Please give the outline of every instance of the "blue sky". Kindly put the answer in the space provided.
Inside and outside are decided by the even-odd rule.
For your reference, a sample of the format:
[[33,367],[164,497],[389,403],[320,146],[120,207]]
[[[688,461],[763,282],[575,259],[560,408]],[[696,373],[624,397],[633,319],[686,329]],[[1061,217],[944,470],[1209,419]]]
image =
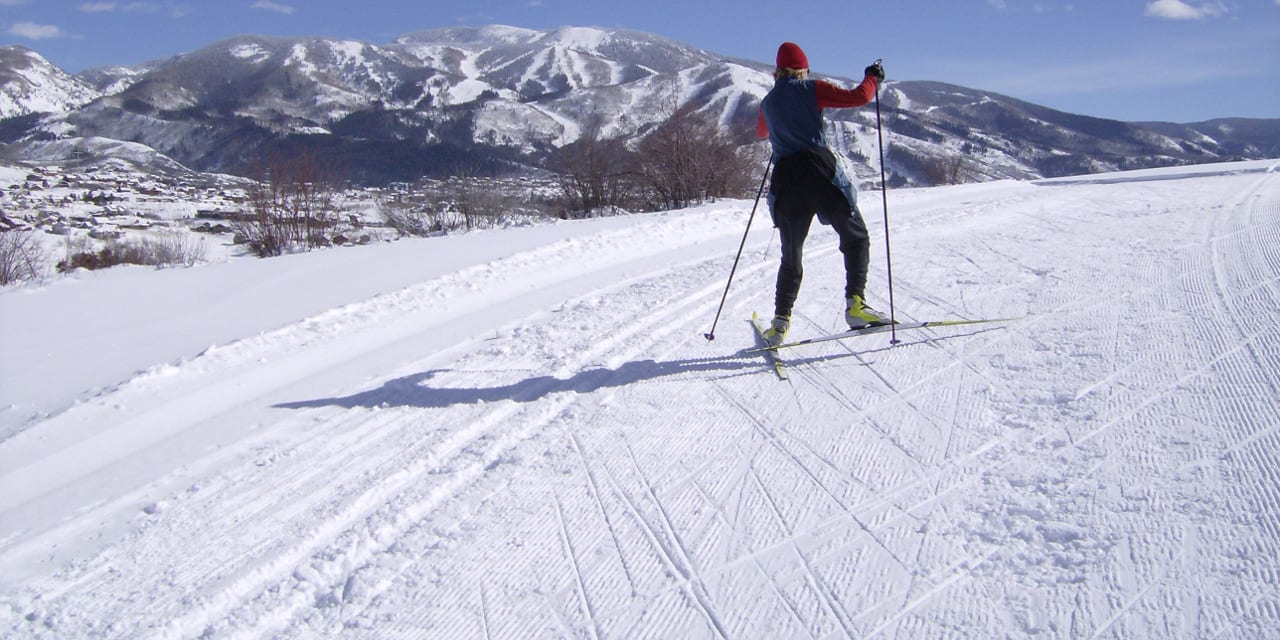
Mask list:
[[139,63],[201,48],[223,38],[243,34],[333,36],[382,44],[411,31],[462,25],[504,24],[539,29],[569,25],[635,29],[658,34],[724,55],[771,62],[778,43],[789,39],[803,46],[817,75],[857,77],[868,62],[883,57],[890,79],[942,81],[997,92],[1069,112],[1114,119],[1190,122],[1222,116],[1280,118],[1280,0],[946,0],[815,1],[801,2],[650,0],[465,0],[452,2],[385,0],[0,0],[0,42],[28,46],[71,73],[98,66]]

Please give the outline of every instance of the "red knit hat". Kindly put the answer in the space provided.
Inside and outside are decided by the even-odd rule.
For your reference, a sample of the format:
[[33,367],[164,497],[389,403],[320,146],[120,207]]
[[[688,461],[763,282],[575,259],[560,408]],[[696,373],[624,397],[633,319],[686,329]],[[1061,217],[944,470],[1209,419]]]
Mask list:
[[799,69],[809,69],[809,64],[806,55],[798,45],[792,42],[785,42],[778,48],[776,59],[776,67],[780,69],[786,68]]

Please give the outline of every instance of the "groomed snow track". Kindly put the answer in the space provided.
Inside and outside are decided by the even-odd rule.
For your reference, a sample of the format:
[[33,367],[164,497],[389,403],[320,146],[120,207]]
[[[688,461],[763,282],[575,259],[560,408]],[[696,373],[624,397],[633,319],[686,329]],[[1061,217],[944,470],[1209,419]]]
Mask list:
[[[751,202],[639,218],[636,225],[574,238],[352,304],[154,368],[0,441],[0,634],[10,637],[727,638],[1257,638],[1274,636],[1280,625],[1280,173],[1265,162],[1180,172],[1145,172],[1035,183],[1010,182],[892,193],[897,316],[908,319],[1019,317],[1007,325],[939,329],[831,343],[786,352],[791,380],[778,381],[762,358],[735,354],[752,343],[751,311],[770,312],[776,252],[759,217],[714,343],[704,339]],[[792,337],[828,331],[838,326],[843,279],[833,233],[814,226]],[[871,291],[883,291],[882,247],[873,244]],[[863,211],[878,233],[879,198],[864,197]]]

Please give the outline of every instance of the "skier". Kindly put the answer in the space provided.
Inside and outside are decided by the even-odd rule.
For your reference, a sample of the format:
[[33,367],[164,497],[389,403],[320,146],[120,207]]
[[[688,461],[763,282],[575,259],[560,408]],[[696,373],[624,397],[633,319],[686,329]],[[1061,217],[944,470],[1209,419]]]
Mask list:
[[863,106],[872,100],[885,76],[880,63],[866,67],[863,81],[853,90],[843,89],[825,81],[809,79],[809,64],[804,51],[793,42],[784,42],[776,53],[775,85],[762,101],[757,124],[757,137],[771,140],[774,168],[767,201],[781,240],[781,262],[777,276],[774,317],[763,337],[771,347],[782,343],[789,328],[792,309],[802,281],[802,249],[814,216],[837,232],[846,270],[846,319],[851,330],[890,322],[888,318],[868,306],[864,298],[869,258],[869,234],[856,203],[856,188],[838,165],[825,140],[821,115],[823,108],[846,108]]

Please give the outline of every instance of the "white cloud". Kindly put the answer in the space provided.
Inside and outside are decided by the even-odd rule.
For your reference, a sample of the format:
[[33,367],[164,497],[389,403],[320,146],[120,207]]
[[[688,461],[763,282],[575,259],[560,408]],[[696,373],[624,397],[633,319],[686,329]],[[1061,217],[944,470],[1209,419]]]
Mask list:
[[[89,13],[128,12],[136,13],[157,14],[165,13],[174,17],[183,17],[192,13],[191,2],[164,2],[136,0],[129,2],[121,2],[113,0],[92,0],[78,5],[77,9],[82,12]],[[21,2],[26,0],[0,0],[0,5],[10,1],[16,1]]]
[[61,28],[55,25],[46,25],[28,22],[20,22],[11,26],[8,32],[12,35],[33,40],[39,40],[65,37],[66,35]]
[[82,3],[76,8],[81,12],[88,13],[99,13],[124,12],[154,14],[166,13],[171,16],[177,18],[184,17],[190,13],[190,7],[185,3],[132,1],[134,2],[118,2],[111,0],[96,0]]
[[1057,2],[1037,1],[1028,3],[1024,1],[1012,3],[1008,0],[985,0],[985,3],[996,10],[1021,12],[1028,11],[1039,14],[1047,14],[1059,11],[1069,12],[1074,10],[1074,4]]
[[[1147,16],[1169,19],[1194,20],[1222,15],[1228,11],[1225,5],[1217,2],[1192,5],[1182,0],[1154,0],[1146,5],[1145,12]],[[1280,0],[1276,0],[1279,4]]]
[[252,5],[252,8],[257,9],[276,12],[285,15],[292,15],[296,10],[295,6],[277,3],[270,0],[260,0]]

